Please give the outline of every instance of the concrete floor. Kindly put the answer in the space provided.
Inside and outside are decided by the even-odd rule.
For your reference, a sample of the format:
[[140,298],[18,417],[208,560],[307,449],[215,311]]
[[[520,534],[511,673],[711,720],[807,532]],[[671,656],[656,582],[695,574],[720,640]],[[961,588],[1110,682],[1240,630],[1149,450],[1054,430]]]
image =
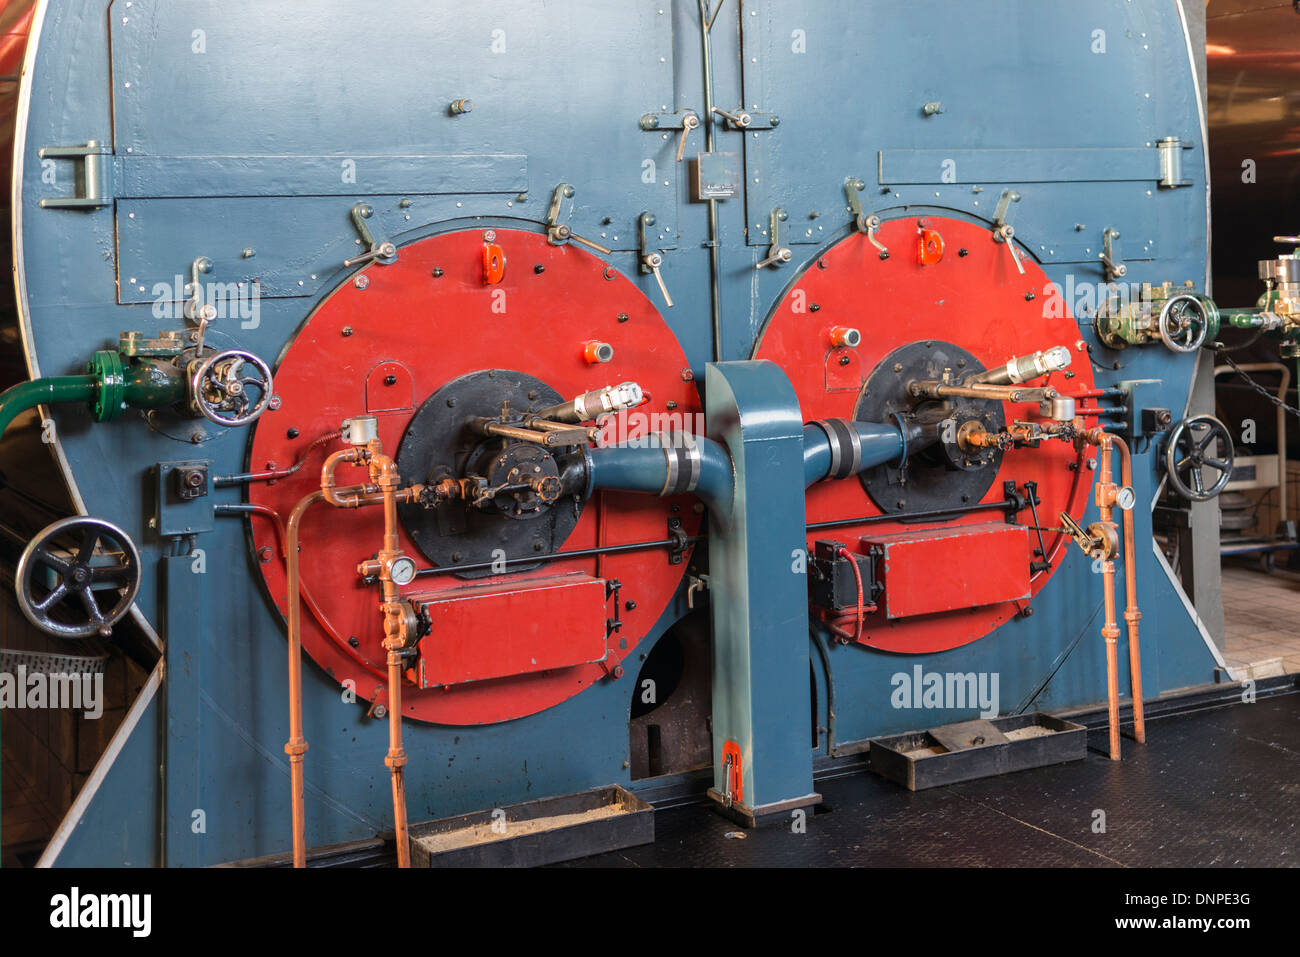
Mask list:
[[1223,604],[1225,616],[1225,661],[1232,668],[1252,668],[1254,677],[1300,672],[1300,576],[1280,569],[1267,574],[1256,563],[1226,562],[1223,567]]

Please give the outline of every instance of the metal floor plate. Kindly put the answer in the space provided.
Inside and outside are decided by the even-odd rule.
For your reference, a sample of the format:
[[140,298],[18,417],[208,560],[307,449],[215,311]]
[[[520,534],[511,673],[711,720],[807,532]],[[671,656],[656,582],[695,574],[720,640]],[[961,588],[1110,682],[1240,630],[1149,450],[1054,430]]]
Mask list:
[[[563,866],[635,867],[1016,866],[1119,867],[1300,866],[1300,828],[1294,812],[1300,801],[1300,694],[1292,693],[1236,705],[1149,720],[1145,747],[1125,737],[1123,762],[1113,763],[1104,756],[1106,729],[1091,731],[1087,760],[913,793],[867,772],[817,782],[828,811],[809,816],[803,834],[784,828],[741,832],[706,806],[694,805],[657,811],[655,844],[575,861]],[[1099,811],[1104,813],[1105,833],[1093,832]]]

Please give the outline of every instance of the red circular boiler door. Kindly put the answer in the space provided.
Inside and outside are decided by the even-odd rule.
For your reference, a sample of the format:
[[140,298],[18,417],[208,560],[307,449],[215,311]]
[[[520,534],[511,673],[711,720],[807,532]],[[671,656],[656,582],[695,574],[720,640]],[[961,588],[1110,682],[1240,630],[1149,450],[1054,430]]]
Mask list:
[[[252,438],[250,469],[278,470],[306,458],[294,475],[250,486],[250,501],[287,517],[297,501],[319,487],[321,460],[342,445],[337,438],[319,441],[352,415],[376,415],[385,453],[395,456],[417,410],[438,390],[464,376],[491,383],[493,370],[509,370],[535,378],[565,399],[630,380],[640,384],[648,401],[601,436],[696,428],[701,404],[681,348],[652,303],[622,274],[576,246],[551,246],[537,233],[497,229],[493,238],[478,229],[435,236],[402,248],[395,264],[372,266],[335,290],[304,323],[274,372],[280,407],[261,416]],[[426,603],[434,627],[407,673],[403,709],[408,718],[453,725],[486,724],[528,715],[560,703],[598,680],[617,680],[627,657],[663,613],[685,570],[663,547],[552,561],[526,571],[463,580],[453,575],[420,576],[402,590],[404,596]],[[309,509],[301,529],[303,647],[338,682],[352,682],[359,700],[387,700],[379,586],[360,581],[356,566],[382,547],[382,509],[339,510],[322,503]],[[582,506],[574,529],[556,547],[560,552],[666,540],[671,520],[692,536],[700,523],[693,498],[599,492]],[[257,522],[253,532],[268,592],[283,615],[287,611],[285,569],[271,523]],[[403,528],[400,545],[423,569],[431,565]],[[346,465],[337,472],[340,484],[362,481],[365,474]],[[425,474],[402,474],[404,484],[428,481]],[[610,347],[592,355],[591,341]]]
[[[905,345],[928,341],[953,343],[992,369],[1015,357],[1064,344],[1074,358],[1069,368],[1042,380],[1068,395],[1093,388],[1092,370],[1075,322],[1061,298],[1051,296],[1047,276],[1022,252],[1023,276],[1006,245],[995,241],[990,227],[928,215],[883,223],[874,236],[891,252],[885,259],[865,235],[854,234],[826,250],[789,290],[773,311],[754,351],[754,358],[773,360],[785,370],[796,390],[805,422],[834,417],[853,418],[867,380],[885,356]],[[1064,557],[1064,535],[1043,532],[1050,570],[1029,573],[1038,535],[1028,532],[1029,547],[1008,559],[1008,536],[990,523],[1003,523],[1000,512],[974,512],[937,523],[879,521],[809,533],[809,550],[818,539],[836,539],[863,553],[870,546],[864,539],[887,540],[906,532],[920,542],[912,554],[926,556],[925,567],[905,585],[927,593],[915,606],[950,610],[895,614],[883,608],[866,616],[861,644],[888,651],[918,653],[946,650],[979,639],[1006,621],[1029,601],[999,600],[983,603],[968,587],[990,561],[1025,562],[1011,571],[1024,578],[1027,595],[1039,592]],[[1053,439],[1033,448],[1008,449],[982,502],[1003,500],[1003,482],[1037,482],[1039,524],[1056,528],[1062,511],[1080,516],[1093,478],[1070,444]],[[883,514],[856,478],[816,483],[807,492],[807,521],[812,523]],[[1006,421],[1040,419],[1037,405],[1002,403]],[[843,328],[858,330],[861,342],[855,347],[844,343]],[[1032,525],[1027,509],[1018,521]]]

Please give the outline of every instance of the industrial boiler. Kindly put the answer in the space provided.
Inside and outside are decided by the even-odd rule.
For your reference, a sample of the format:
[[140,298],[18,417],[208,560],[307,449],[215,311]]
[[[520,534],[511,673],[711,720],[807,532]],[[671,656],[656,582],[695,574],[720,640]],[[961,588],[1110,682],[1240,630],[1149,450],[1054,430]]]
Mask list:
[[[1214,680],[1224,660],[1153,535],[1153,509],[1213,499],[1232,474],[1233,435],[1189,404],[1200,356],[1226,325],[1267,325],[1286,339],[1300,326],[1271,306],[1221,313],[1207,285],[1208,176],[1201,88],[1182,0],[978,4],[729,0],[517,3],[66,0],[34,3],[14,102],[11,213],[18,338],[28,378],[0,396],[0,428],[28,415],[78,514],[13,535],[15,594],[26,620],[69,654],[132,628],[142,635],[146,678],[39,860],[44,865],[210,865],[283,855],[303,866],[318,849],[384,835],[408,864],[408,831],[422,823],[612,786],[646,797],[692,774],[720,813],[753,827],[817,805],[819,771],[866,751],[873,738],[981,719],[1107,708],[1111,759],[1144,745],[1143,703]],[[1294,257],[1280,251],[1278,284],[1294,283]]]

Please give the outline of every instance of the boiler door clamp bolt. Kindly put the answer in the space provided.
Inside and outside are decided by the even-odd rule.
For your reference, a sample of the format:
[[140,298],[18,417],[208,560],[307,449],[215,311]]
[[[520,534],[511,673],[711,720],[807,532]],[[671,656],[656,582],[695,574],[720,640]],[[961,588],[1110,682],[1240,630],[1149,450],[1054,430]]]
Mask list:
[[753,124],[753,116],[741,109],[732,112],[713,106],[712,112],[724,118],[727,122],[728,127],[733,130],[742,131],[748,130]]
[[698,115],[692,110],[687,109],[672,113],[645,113],[639,121],[642,129],[646,131],[661,131],[680,130],[676,155],[676,162],[682,162],[690,132],[700,127],[701,123]]
[[1003,243],[1007,246],[1011,256],[1019,274],[1023,275],[1025,271],[1020,254],[1017,250],[1014,243],[1014,230],[1009,221],[1012,203],[1018,203],[1021,198],[1018,192],[1009,189],[1003,191],[995,211],[993,223],[993,237],[996,242]]
[[373,208],[366,203],[358,202],[351,209],[351,219],[359,237],[358,243],[368,250],[359,256],[346,260],[343,265],[349,267],[364,263],[375,262],[385,266],[398,260],[397,246],[389,240],[377,240],[365,222],[373,216]]
[[576,191],[570,184],[562,183],[554,189],[546,220],[547,232],[547,241],[550,245],[559,246],[567,244],[571,239],[607,255],[611,254],[612,250],[572,232],[570,226],[559,221],[564,201],[574,197]]
[[889,259],[889,250],[874,236],[881,224],[879,216],[868,212],[863,204],[862,195],[866,185],[861,179],[851,177],[845,180],[844,190],[848,207],[852,220],[853,229],[866,236],[879,253],[879,259]]
[[770,215],[769,233],[770,243],[767,255],[765,259],[756,264],[756,269],[760,269],[770,266],[778,266],[790,262],[794,256],[791,249],[783,244],[782,229],[781,224],[788,220],[788,213],[782,208],[775,208]]
[[1127,273],[1127,267],[1119,258],[1117,241],[1121,238],[1118,230],[1109,226],[1104,229],[1103,236],[1103,248],[1099,256],[1103,264],[1106,280],[1111,281],[1118,278],[1123,278]]
[[190,281],[185,288],[188,297],[183,305],[183,314],[186,319],[197,324],[197,330],[191,337],[196,345],[196,354],[202,354],[207,325],[217,317],[217,310],[214,304],[204,302],[204,286],[200,277],[211,272],[213,267],[211,260],[206,257],[198,257],[191,262]]
[[675,306],[661,273],[663,262],[662,252],[649,246],[648,237],[649,229],[655,225],[656,217],[646,210],[638,218],[638,245],[640,268],[641,274],[652,274],[669,309]]

